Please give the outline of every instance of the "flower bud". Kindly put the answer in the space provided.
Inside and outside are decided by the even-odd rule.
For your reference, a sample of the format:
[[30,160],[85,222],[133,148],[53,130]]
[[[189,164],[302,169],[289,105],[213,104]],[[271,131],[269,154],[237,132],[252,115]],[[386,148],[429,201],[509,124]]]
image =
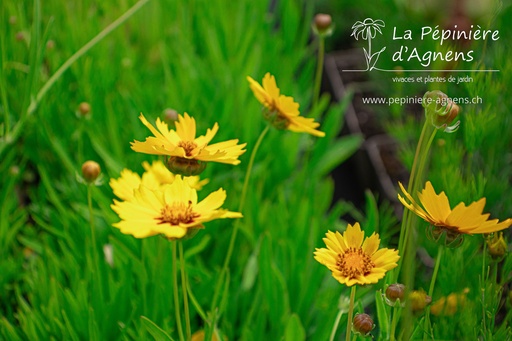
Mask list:
[[385,300],[388,305],[393,306],[394,306],[397,300],[399,304],[404,301],[405,287],[403,284],[395,283],[397,284],[392,284],[388,286],[385,292]]
[[164,119],[169,122],[174,122],[178,120],[178,112],[175,110],[170,108],[166,108],[163,112]]
[[94,161],[89,160],[82,164],[82,174],[83,178],[87,183],[91,183],[95,182],[98,178],[101,172],[101,169],[98,163]]
[[331,35],[334,28],[334,26],[332,23],[332,17],[328,14],[327,14],[320,13],[315,15],[312,26],[313,30],[317,35],[325,37],[325,36],[329,36]]
[[12,25],[16,25],[17,23],[17,17],[15,16],[10,16],[9,19],[9,24]]
[[411,308],[413,312],[417,312],[421,311],[428,305],[432,302],[432,300],[430,296],[428,296],[424,290],[413,290],[409,295],[409,299],[411,302]]
[[368,335],[373,329],[374,329],[375,325],[371,317],[367,314],[362,313],[364,314],[358,314],[354,317],[353,322],[353,327],[355,331],[356,332],[364,336]]
[[25,35],[24,33],[20,31],[21,32],[17,32],[15,35],[15,39],[18,41],[24,41],[25,39]]
[[91,108],[90,104],[86,102],[83,102],[79,104],[78,108],[78,112],[81,116],[86,117],[88,116],[91,110]]
[[488,250],[489,253],[493,259],[498,260],[502,258],[506,254],[508,250],[508,246],[506,242],[503,237],[503,232],[498,232],[500,233],[494,233],[493,237],[492,238],[488,238],[486,242],[487,242]]
[[53,50],[55,47],[55,41],[51,40],[48,40],[46,44],[46,48],[49,50]]
[[167,161],[167,167],[172,173],[176,174],[180,174],[184,176],[193,176],[198,175],[202,173],[206,167],[207,163],[203,162],[193,159],[189,159],[178,157],[170,157]]
[[460,120],[451,126],[449,126],[455,119],[459,115],[460,107],[456,104],[444,93],[438,90],[426,92],[422,100],[422,105],[425,109],[426,119],[431,121],[431,122],[437,130],[443,128],[445,132],[454,132],[459,128]]

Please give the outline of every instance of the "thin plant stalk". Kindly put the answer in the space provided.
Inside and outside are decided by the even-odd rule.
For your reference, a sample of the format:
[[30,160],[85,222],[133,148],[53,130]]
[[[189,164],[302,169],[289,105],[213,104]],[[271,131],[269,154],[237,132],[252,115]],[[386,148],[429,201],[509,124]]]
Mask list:
[[178,273],[177,264],[177,252],[176,241],[172,241],[172,255],[173,289],[173,296],[175,315],[176,322],[179,335],[179,340],[181,341],[185,340],[182,326],[180,310],[179,301],[178,284],[177,271]]
[[351,289],[350,300],[350,301],[347,324],[346,337],[346,341],[350,341],[351,335],[352,322],[353,318],[354,305],[356,289],[356,285],[353,285]]
[[320,95],[320,90],[322,77],[324,60],[325,48],[325,38],[323,34],[318,35],[319,40],[317,60],[317,66],[315,76],[314,85],[313,100],[312,107],[315,108],[318,102]]
[[343,314],[344,310],[343,308],[338,311],[330,336],[329,341],[333,341],[335,337],[339,324],[341,317]]
[[101,270],[97,247],[96,238],[94,219],[94,214],[92,202],[92,189],[94,185],[89,183],[87,186],[87,197],[89,213],[89,222],[91,231],[91,235],[92,251],[95,263],[94,266],[98,271],[95,271],[96,275],[96,280],[98,284],[100,299],[102,303],[104,300],[103,288],[101,276]]
[[390,339],[391,341],[395,341],[396,340],[395,336],[396,332],[396,328],[398,320],[399,311],[401,308],[399,303],[395,303],[395,305],[393,308],[393,315],[391,324]]
[[183,297],[184,309],[185,318],[186,332],[186,340],[189,341],[191,340],[191,334],[190,317],[188,299],[187,281],[186,270],[185,259],[183,251],[183,243],[179,240],[178,245],[179,253],[181,269],[181,277]]
[[[437,277],[439,270],[444,248],[442,245],[439,245],[438,250],[436,261],[433,272],[429,289],[428,296],[433,297],[433,294]],[[427,332],[426,334],[427,329],[430,325],[430,307],[427,307],[426,309],[424,321],[424,335],[423,340],[425,341],[427,338]]]
[[[431,125],[427,120],[425,122],[420,135],[415,153],[407,190],[410,193],[416,193],[417,188],[417,184],[421,181],[420,177],[423,173],[421,167],[425,167],[426,158],[432,141],[435,135],[436,130],[435,129],[428,141],[425,143],[425,138]],[[410,229],[409,220],[411,215],[409,210],[404,210],[398,248],[403,255],[407,245],[403,245],[408,239],[408,230]],[[399,262],[397,267],[394,271],[393,282],[397,282],[403,260],[402,258]]]
[[[418,219],[416,215],[404,208],[398,248],[403,256],[399,261],[397,268],[393,271],[392,282],[397,282],[403,265],[405,270],[404,281],[406,289],[406,297],[413,284],[414,279],[415,239],[413,233],[413,229]],[[419,138],[416,150],[408,186],[407,191],[410,193],[416,193],[420,190],[420,185],[423,180],[423,172],[426,165],[431,145],[437,131],[426,118]],[[406,302],[406,310],[409,312],[404,315],[404,337],[409,338],[412,328],[412,319],[410,302]]]
[[[216,285],[214,293],[214,297],[212,301],[211,311],[217,307],[219,297],[224,280],[234,248],[234,246],[239,228],[239,222],[235,222],[230,241],[226,255],[220,275]],[[270,129],[270,125],[267,125],[260,135],[255,145],[251,154],[249,163],[246,172],[238,209],[238,213],[242,211],[244,206],[248,188],[249,181],[253,166],[256,154],[265,136]]]

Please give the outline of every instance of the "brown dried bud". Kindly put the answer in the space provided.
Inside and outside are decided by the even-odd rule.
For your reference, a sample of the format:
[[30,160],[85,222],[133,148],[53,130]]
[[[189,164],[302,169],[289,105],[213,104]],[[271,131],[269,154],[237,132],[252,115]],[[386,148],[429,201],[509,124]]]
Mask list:
[[400,301],[398,302],[403,302],[404,300],[405,287],[403,284],[395,283],[397,284],[393,284],[389,285],[385,292],[386,299],[390,301],[389,302],[393,304],[398,300]]
[[10,16],[9,19],[9,24],[14,25],[16,25],[17,21],[17,17],[15,16]]
[[25,40],[25,36],[23,32],[19,31],[21,32],[18,32],[16,33],[15,38],[17,41],[21,41]]
[[91,107],[89,103],[87,102],[83,102],[79,104],[78,111],[82,116],[86,116],[90,113],[91,109]]
[[92,183],[97,179],[101,172],[101,169],[98,163],[90,160],[83,163],[82,168],[82,175],[84,179],[87,183]]
[[46,44],[46,48],[49,50],[53,50],[55,47],[55,42],[52,40],[48,40]]
[[170,108],[166,108],[163,112],[164,118],[167,121],[171,121],[173,122],[178,120],[178,112],[175,110]]
[[315,15],[314,20],[315,25],[318,30],[321,31],[325,30],[330,27],[332,23],[332,19],[330,15],[328,14],[327,14],[320,13]]
[[364,336],[368,334],[374,329],[375,325],[371,317],[367,314],[362,313],[364,314],[358,314],[354,317],[353,322],[353,326],[354,330]]
[[320,13],[315,15],[312,26],[315,33],[316,34],[320,36],[327,36],[331,35],[333,30],[334,26],[332,22],[332,17],[328,14],[327,14]]

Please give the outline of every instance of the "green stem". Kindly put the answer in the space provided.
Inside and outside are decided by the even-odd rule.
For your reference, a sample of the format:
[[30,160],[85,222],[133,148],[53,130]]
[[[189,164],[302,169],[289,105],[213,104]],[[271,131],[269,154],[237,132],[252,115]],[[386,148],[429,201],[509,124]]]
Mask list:
[[182,290],[183,294],[184,308],[186,327],[186,340],[189,341],[191,340],[191,333],[190,318],[188,300],[187,280],[186,271],[185,259],[183,251],[183,244],[180,240],[178,243],[180,262],[181,268],[181,272]]
[[482,295],[481,299],[482,305],[482,320],[483,334],[487,336],[486,308],[486,297],[485,293],[486,293],[485,287],[486,277],[486,270],[485,272],[486,266],[486,250],[487,244],[484,240],[483,249],[483,251],[482,270],[480,282],[480,288]]
[[346,341],[350,341],[352,324],[353,317],[354,305],[356,289],[356,285],[353,285],[351,290],[350,301],[348,316],[347,324],[346,337]]
[[92,192],[93,184],[87,184],[87,197],[89,213],[89,221],[91,232],[92,251],[95,263],[94,266],[96,269],[95,274],[96,272],[96,279],[98,286],[99,294],[101,302],[105,301],[104,300],[103,287],[101,272],[100,259],[99,261],[96,237],[94,219],[94,214],[92,202]]
[[339,323],[344,310],[345,309],[340,309],[337,314],[332,330],[330,336],[329,341],[333,341],[335,337],[337,329],[338,329]]
[[179,335],[179,340],[183,341],[185,340],[182,327],[180,310],[179,303],[178,283],[177,274],[177,252],[176,241],[172,241],[172,250],[173,284],[173,295],[175,315],[176,322]]
[[320,94],[320,90],[322,77],[324,60],[325,48],[325,37],[322,35],[318,35],[319,41],[317,60],[317,65],[315,77],[314,86],[313,99],[312,108],[315,108],[318,102]]
[[[428,294],[432,299],[433,295],[433,294],[437,277],[439,270],[444,248],[441,244],[440,246],[439,244],[437,257],[434,269],[432,276]],[[430,307],[429,305],[426,309],[425,317],[424,322],[424,335],[423,340],[426,340],[427,336],[426,330],[428,327],[430,331]]]
[[71,65],[114,30],[122,24],[134,14],[143,6],[151,0],[140,0],[116,20],[106,27],[99,33],[70,57],[48,80],[39,91],[28,107],[26,114],[14,127],[9,138],[5,140],[8,143],[0,144],[0,156],[7,145],[15,142],[20,133],[23,131],[24,125],[28,118],[37,108],[42,99],[54,84]]
[[393,316],[391,326],[390,339],[391,341],[395,341],[396,340],[395,336],[396,332],[396,326],[397,326],[399,310],[401,309],[400,304],[396,303],[395,302],[395,306],[393,308]]
[[[234,225],[229,244],[228,249],[218,281],[217,281],[214,293],[214,297],[212,301],[211,311],[217,307],[219,296],[221,292],[221,288],[228,269],[229,264],[234,248],[234,246],[239,228],[239,220]],[[267,125],[260,135],[251,154],[249,163],[246,172],[242,191],[239,205],[238,212],[242,211],[244,206],[248,188],[249,181],[253,166],[256,154],[265,136],[270,129],[270,125]],[[220,314],[216,315],[219,316]]]

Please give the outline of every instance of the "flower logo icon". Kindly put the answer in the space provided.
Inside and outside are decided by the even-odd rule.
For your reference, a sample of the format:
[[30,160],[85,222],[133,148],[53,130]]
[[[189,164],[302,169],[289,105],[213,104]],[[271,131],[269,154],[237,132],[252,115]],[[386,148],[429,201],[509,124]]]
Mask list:
[[385,47],[378,51],[372,54],[371,47],[371,43],[372,39],[376,36],[377,32],[382,34],[381,28],[385,27],[385,23],[381,19],[375,20],[367,18],[363,21],[357,21],[352,27],[352,32],[351,36],[354,36],[357,41],[360,37],[364,40],[368,40],[368,50],[365,48],[363,48],[367,64],[367,67],[365,71],[370,71],[375,68],[375,65],[380,55],[386,48]]

